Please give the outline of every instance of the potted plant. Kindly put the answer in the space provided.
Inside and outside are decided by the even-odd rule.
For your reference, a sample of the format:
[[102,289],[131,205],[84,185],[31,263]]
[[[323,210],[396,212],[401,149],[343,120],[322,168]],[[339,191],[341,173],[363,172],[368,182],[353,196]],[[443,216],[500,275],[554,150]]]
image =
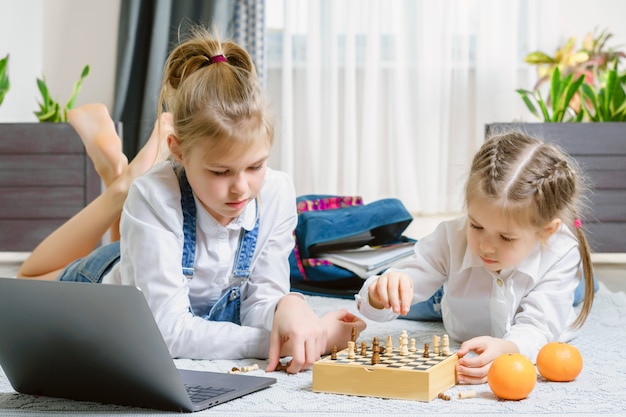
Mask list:
[[503,130],[518,129],[558,144],[577,160],[590,178],[592,191],[589,201],[590,214],[587,218],[586,230],[595,252],[626,252],[626,204],[626,185],[623,180],[626,176],[626,94],[626,76],[619,69],[620,60],[626,56],[621,50],[607,46],[612,34],[606,30],[596,34],[587,34],[584,38],[581,47],[576,50],[576,38],[570,38],[553,56],[539,51],[528,54],[525,59],[528,63],[537,67],[538,80],[532,90],[518,88],[517,92],[533,115],[540,121],[536,123],[489,123],[486,128],[487,135]]
[[35,112],[36,115],[40,122],[53,122],[58,123],[67,121],[67,111],[74,107],[77,95],[80,90],[83,81],[89,73],[90,68],[87,64],[83,69],[80,78],[74,85],[73,90],[67,103],[62,110],[59,103],[51,97],[44,77],[41,79],[37,79],[37,83],[42,99],[39,103],[39,111]]
[[[40,122],[0,123],[0,190],[2,194],[0,201],[0,251],[31,251],[45,237],[97,196],[101,190],[100,180],[85,150],[81,140],[71,125],[66,122],[67,111],[73,107],[83,81],[90,71],[86,65],[77,81],[66,105],[62,107],[59,103],[51,98],[44,78],[36,80],[40,93],[39,110],[35,112]],[[9,87],[8,56],[0,61],[0,104]]]

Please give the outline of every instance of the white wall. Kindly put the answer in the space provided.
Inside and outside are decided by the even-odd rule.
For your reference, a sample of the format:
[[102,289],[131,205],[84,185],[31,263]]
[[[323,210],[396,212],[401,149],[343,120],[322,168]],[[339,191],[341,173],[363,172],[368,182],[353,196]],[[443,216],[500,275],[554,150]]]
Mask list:
[[559,0],[560,5],[558,12],[560,15],[559,22],[560,26],[561,40],[563,42],[570,36],[578,36],[579,42],[587,32],[593,32],[596,27],[599,31],[608,27],[610,31],[614,34],[614,38],[609,42],[609,45],[620,46],[622,50],[626,50],[626,26],[624,22],[626,14],[626,2],[622,0]]
[[11,88],[0,108],[0,122],[37,121],[33,113],[38,109],[39,94],[35,79],[45,76],[51,95],[63,105],[67,102],[84,66],[89,63],[91,72],[84,82],[77,100],[77,105],[93,102],[102,102],[111,109],[113,102],[118,21],[120,0],[0,0],[0,58],[10,53],[9,68]]
[[0,121],[11,121],[36,120],[32,112],[37,109],[36,94],[36,78],[40,76],[43,65],[43,13],[42,0],[24,0],[19,2],[8,0],[0,0],[0,49],[0,57],[4,58],[9,53],[8,71],[11,87],[0,107]]

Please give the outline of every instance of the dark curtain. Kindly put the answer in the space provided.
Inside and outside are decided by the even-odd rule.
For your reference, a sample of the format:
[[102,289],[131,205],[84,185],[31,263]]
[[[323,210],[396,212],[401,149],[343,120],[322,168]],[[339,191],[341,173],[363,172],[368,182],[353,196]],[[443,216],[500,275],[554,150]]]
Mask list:
[[122,0],[120,9],[115,94],[115,100],[112,112],[113,119],[122,122],[123,149],[130,161],[147,140],[153,128],[156,117],[159,91],[164,63],[171,48],[177,44],[180,37],[184,37],[191,25],[196,24],[217,29],[223,38],[232,38],[234,34],[235,2],[230,0]]

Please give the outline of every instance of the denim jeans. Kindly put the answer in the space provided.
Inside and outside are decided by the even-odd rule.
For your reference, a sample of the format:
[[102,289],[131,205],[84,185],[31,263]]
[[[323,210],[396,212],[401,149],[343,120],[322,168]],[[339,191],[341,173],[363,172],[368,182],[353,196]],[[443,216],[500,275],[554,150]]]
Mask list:
[[77,260],[68,265],[61,273],[58,278],[59,281],[69,281],[95,283],[100,283],[103,278],[120,259],[120,246],[119,242],[114,242],[100,247],[91,252],[88,256]]

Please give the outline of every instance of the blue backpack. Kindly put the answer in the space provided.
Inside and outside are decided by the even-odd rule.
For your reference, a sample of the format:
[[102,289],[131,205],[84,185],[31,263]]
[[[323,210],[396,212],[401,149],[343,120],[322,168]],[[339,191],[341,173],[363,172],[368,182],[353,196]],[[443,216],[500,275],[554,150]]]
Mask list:
[[392,198],[378,200],[365,205],[360,196],[343,196],[310,194],[297,197],[298,222],[294,232],[295,246],[289,258],[291,284],[292,290],[313,295],[320,295],[351,299],[360,289],[365,280],[352,272],[323,259],[316,258],[316,255],[333,250],[355,249],[365,245],[379,246],[416,241],[402,235],[413,219],[400,200]]

